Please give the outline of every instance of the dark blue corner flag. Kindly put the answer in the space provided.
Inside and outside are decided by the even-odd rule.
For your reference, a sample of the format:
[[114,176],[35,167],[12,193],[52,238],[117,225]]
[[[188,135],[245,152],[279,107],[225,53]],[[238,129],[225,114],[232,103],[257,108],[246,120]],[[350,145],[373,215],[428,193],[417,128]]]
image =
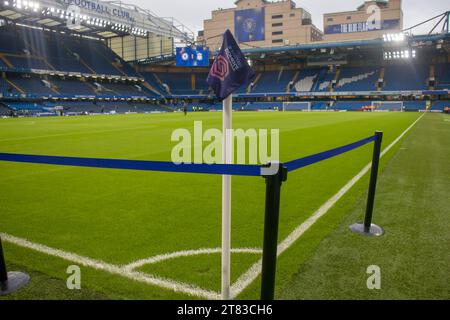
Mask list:
[[207,81],[214,91],[217,98],[222,101],[236,90],[243,85],[251,83],[255,78],[255,73],[250,67],[245,57],[241,51],[230,31],[228,29],[223,36],[223,43],[219,52],[210,70]]

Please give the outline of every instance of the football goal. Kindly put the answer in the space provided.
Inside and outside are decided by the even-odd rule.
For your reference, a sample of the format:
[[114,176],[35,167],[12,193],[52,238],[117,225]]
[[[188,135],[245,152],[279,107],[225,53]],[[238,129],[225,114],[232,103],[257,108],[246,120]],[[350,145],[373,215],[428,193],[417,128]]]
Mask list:
[[373,101],[372,104],[373,107],[375,107],[374,111],[397,111],[402,112],[404,106],[403,101]]
[[311,111],[311,102],[284,102],[283,105],[283,111]]

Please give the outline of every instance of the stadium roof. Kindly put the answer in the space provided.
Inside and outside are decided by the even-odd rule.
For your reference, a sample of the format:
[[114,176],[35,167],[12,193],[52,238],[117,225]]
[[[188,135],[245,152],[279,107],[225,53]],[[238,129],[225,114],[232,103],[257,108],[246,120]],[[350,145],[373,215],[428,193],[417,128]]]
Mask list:
[[[306,44],[285,46],[253,48],[243,49],[242,51],[247,54],[258,53],[269,53],[273,52],[276,53],[293,51],[308,50],[316,50],[334,48],[355,48],[362,47],[379,46],[383,44],[383,38],[378,38],[380,39],[363,40],[341,41],[337,42],[315,42]],[[436,35],[422,35],[414,36],[410,37],[409,41],[410,43],[425,42],[442,40],[446,40],[450,39],[450,34],[438,34]]]
[[74,32],[97,37],[108,38],[132,34],[139,37],[145,37],[149,33],[190,42],[194,41],[194,33],[174,18],[161,18],[152,12],[133,5],[126,4],[119,1],[79,0],[0,0],[0,18],[16,23],[70,32]]

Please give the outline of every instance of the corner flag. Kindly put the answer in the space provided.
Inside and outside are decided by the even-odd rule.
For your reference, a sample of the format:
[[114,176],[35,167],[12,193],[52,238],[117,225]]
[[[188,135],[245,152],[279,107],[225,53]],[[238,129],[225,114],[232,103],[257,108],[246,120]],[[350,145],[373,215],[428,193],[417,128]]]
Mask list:
[[[231,32],[228,29],[223,36],[223,42],[215,61],[210,70],[207,81],[214,91],[217,98],[223,102],[223,133],[222,150],[223,164],[232,164],[232,136],[231,132],[232,126],[232,93],[244,84],[249,84],[255,77],[255,73],[250,67],[245,57],[238,46]],[[222,175],[222,260],[221,275],[222,299],[227,300],[231,298],[231,283],[230,279],[231,271],[231,200],[231,175]]]
[[255,73],[250,67],[245,57],[241,51],[230,31],[228,29],[224,34],[223,39],[223,43],[215,60],[210,70],[207,80],[208,83],[214,91],[217,98],[222,101],[244,84],[248,84],[255,79]]

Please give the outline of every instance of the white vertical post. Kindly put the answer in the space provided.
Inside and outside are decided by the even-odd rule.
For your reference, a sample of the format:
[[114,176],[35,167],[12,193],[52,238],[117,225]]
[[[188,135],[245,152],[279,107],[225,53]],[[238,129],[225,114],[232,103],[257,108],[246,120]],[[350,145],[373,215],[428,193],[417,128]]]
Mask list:
[[[223,175],[222,178],[222,269],[222,299],[226,300],[230,299],[230,276],[231,270],[230,266],[231,254],[231,175]],[[222,155],[224,164],[232,164],[232,135],[231,131],[232,127],[232,94],[223,101],[223,134]]]

